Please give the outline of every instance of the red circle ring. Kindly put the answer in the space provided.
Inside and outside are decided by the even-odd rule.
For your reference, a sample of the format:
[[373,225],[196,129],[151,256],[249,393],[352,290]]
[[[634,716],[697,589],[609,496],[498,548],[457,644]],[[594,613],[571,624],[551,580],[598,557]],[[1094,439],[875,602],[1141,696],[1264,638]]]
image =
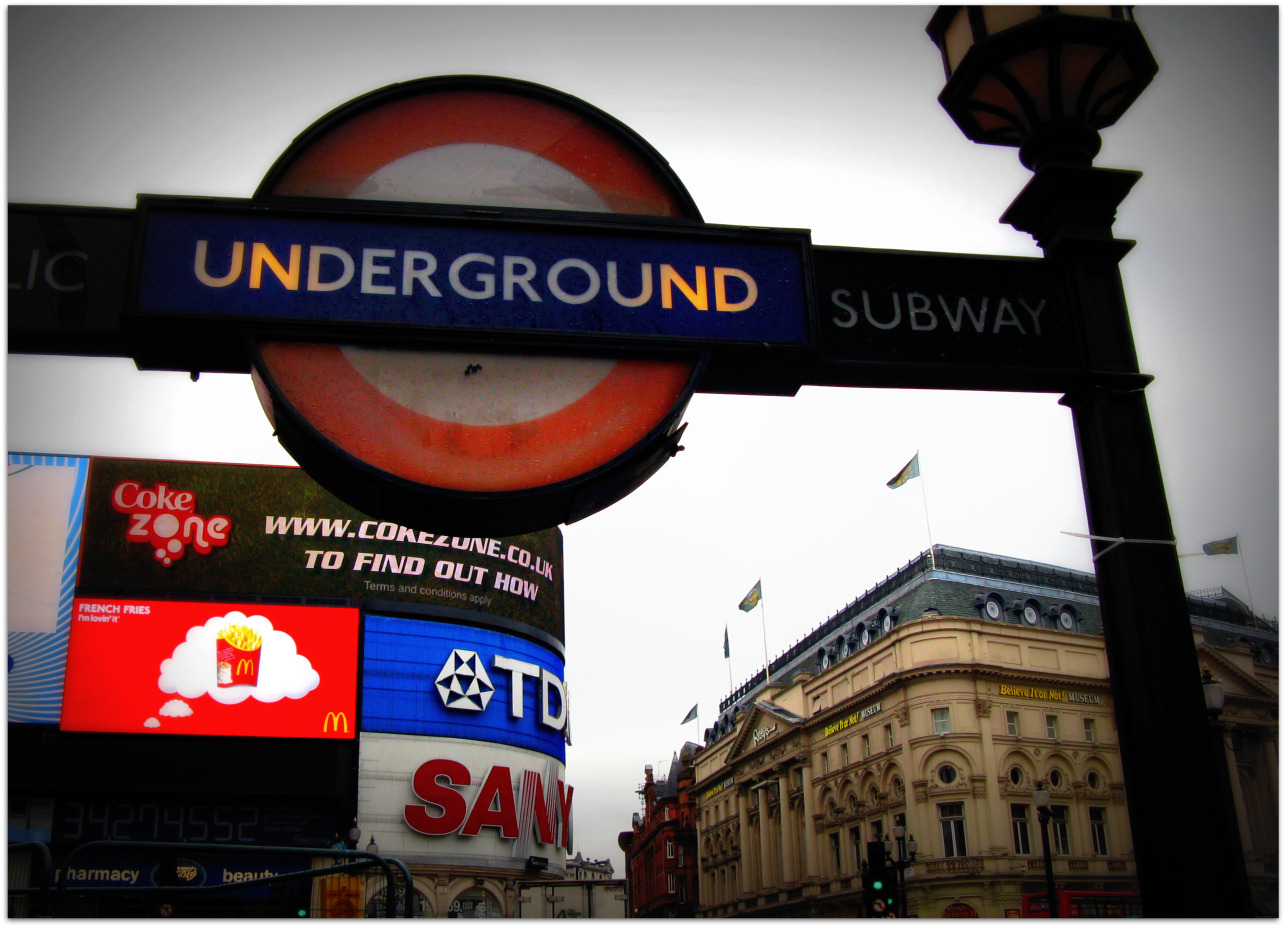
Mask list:
[[[639,466],[639,448],[653,458],[658,441],[673,432],[695,384],[695,360],[615,360],[610,372],[588,392],[564,406],[533,419],[502,424],[465,424],[430,415],[401,403],[362,375],[336,345],[266,342],[259,345],[255,377],[266,410],[281,432],[282,416],[298,418],[310,436],[335,449],[334,457],[368,475],[372,470],[400,490],[419,489],[438,498],[466,495],[479,517],[478,501],[552,491],[570,499],[572,486],[621,467],[635,471],[624,491],[608,491],[603,506],[632,490],[664,460]],[[608,212],[700,219],[693,201],[663,159],[630,129],[579,100],[534,84],[498,78],[429,78],[373,92],[341,107],[304,132],[267,174],[255,198],[298,197],[364,198],[363,185],[377,171],[410,154],[449,145],[486,145],[515,150],[555,164],[593,191]],[[584,506],[569,502],[544,509],[559,512],[551,524],[588,514]],[[342,497],[349,480],[334,479],[332,490]],[[371,510],[369,492],[360,499]]]

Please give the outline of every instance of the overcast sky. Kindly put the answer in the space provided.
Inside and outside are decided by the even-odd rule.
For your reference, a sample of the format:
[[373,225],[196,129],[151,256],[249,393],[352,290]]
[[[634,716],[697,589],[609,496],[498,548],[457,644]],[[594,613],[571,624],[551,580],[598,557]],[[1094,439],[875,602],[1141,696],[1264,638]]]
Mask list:
[[[1032,240],[997,221],[1029,177],[1013,150],[968,143],[935,101],[944,80],[938,53],[924,32],[932,7],[360,7],[8,8],[8,201],[132,207],[139,192],[247,198],[297,133],[341,103],[394,82],[445,74],[492,74],[536,82],[580,97],[630,126],[667,158],[710,223],[811,229],[814,244],[1038,256]],[[567,677],[573,693],[575,742],[566,762],[576,801],[578,851],[625,869],[615,835],[628,828],[646,763],[665,771],[673,753],[715,719],[718,701],[763,665],[764,647],[776,655],[933,541],[1091,571],[1090,544],[1061,532],[1088,532],[1070,415],[1054,395],[805,388],[792,399],[698,395],[688,407],[685,450],[628,499],[566,529]],[[1105,139],[1097,165],[1145,172],[1117,215],[1116,236],[1139,241],[1121,266],[1142,370],[1156,377],[1147,391],[1179,552],[1198,552],[1203,542],[1239,534],[1243,555],[1181,560],[1188,590],[1223,585],[1270,617],[1278,615],[1278,88],[1276,7],[1139,7],[1135,15],[1161,67],[1155,82]],[[245,376],[139,373],[128,360],[8,357],[8,446],[11,451],[288,464]],[[924,477],[895,491],[884,485],[917,450]],[[736,605],[761,576],[765,609],[746,616]],[[730,628],[731,665],[721,657],[724,628]],[[700,725],[678,723],[697,702]]]

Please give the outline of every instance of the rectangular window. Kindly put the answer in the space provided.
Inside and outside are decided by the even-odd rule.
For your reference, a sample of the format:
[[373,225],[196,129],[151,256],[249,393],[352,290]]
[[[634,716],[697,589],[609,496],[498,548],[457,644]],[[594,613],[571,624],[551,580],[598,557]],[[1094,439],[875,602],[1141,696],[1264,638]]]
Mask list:
[[949,708],[933,708],[932,713],[933,734],[949,734],[951,729],[950,722]]
[[829,772],[830,768],[830,759],[828,751],[823,751],[821,754],[822,766],[823,774]]
[[1095,720],[1092,718],[1083,718],[1084,737],[1085,741],[1089,743],[1096,742]]
[[1011,809],[1011,818],[1013,841],[1014,855],[1030,855],[1029,806],[1024,804],[1012,804]]
[[885,748],[891,750],[895,745],[894,734],[892,724],[884,725],[885,739]]
[[1108,856],[1108,851],[1105,816],[1106,809],[1102,807],[1091,807],[1088,809],[1093,851],[1094,855],[1101,856]]
[[840,842],[839,834],[837,832],[829,834],[833,869],[834,876],[838,876],[841,871]]
[[667,891],[670,893],[676,893],[676,881],[675,874],[671,872],[672,873],[667,873]]
[[1020,736],[1020,714],[1016,711],[1007,711],[1006,715],[1007,731],[1010,736]]
[[1058,740],[1058,720],[1056,715],[1045,715],[1046,729],[1046,736],[1050,739]]
[[862,859],[862,845],[860,837],[860,826],[854,826],[849,829],[849,835],[853,851],[853,856],[857,870],[860,870]]
[[677,864],[680,867],[684,866],[685,862],[684,849],[684,845],[680,844],[677,847],[677,852],[676,856]]
[[872,748],[869,734],[862,734],[862,740],[863,756],[869,758],[872,754]]
[[666,857],[672,860],[675,856],[675,846],[673,838],[666,838]]
[[847,743],[841,744],[841,762],[843,766],[847,766],[849,762],[849,748]]
[[939,804],[939,813],[942,830],[944,857],[962,857],[967,855],[964,825],[963,807],[962,803]]
[[1049,821],[1050,837],[1053,854],[1067,856],[1071,854],[1068,823],[1067,806],[1050,805],[1051,816]]

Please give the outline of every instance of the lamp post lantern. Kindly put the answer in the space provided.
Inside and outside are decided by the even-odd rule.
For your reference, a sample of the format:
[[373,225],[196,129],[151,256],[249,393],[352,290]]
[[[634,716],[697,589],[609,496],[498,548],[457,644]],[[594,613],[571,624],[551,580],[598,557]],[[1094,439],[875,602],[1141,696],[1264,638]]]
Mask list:
[[[903,918],[907,917],[906,878],[906,871],[915,861],[917,854],[917,842],[912,834],[906,839],[906,828],[901,824],[894,824],[891,835],[885,833],[883,841],[887,863],[897,872],[897,893],[899,916]],[[893,856],[893,837],[895,837],[898,856]]]
[[1148,917],[1221,917],[1252,914],[1240,838],[1234,815],[1219,814],[1202,836],[1223,850],[1216,857],[1191,853],[1189,828],[1171,809],[1189,804],[1191,795],[1230,795],[1226,764],[1189,747],[1209,736],[1204,701],[1195,684],[1197,660],[1162,476],[1143,389],[1152,379],[1139,371],[1118,264],[1135,243],[1113,237],[1115,212],[1141,173],[1093,167],[1101,129],[1113,124],[1138,97],[1158,70],[1128,7],[940,7],[932,17],[927,31],[940,50],[948,81],[938,99],[967,137],[979,143],[1013,146],[1034,176],[1000,220],[1035,237],[1048,265],[1066,279],[1088,377],[1060,400],[1072,410],[1091,537],[1137,872],[1144,913]]
[[1048,823],[1051,817],[1050,794],[1041,781],[1037,781],[1032,797],[1035,806],[1040,827],[1043,853],[1048,911],[1049,918],[1058,917],[1057,903],[1048,830]]

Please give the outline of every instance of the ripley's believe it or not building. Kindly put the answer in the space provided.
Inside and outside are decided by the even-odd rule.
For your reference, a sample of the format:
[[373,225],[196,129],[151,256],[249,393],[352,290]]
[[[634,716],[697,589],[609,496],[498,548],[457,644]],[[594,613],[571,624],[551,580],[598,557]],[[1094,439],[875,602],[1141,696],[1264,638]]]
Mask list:
[[52,903],[63,916],[375,915],[385,912],[386,880],[380,867],[313,878],[303,875],[371,851],[406,864],[420,916],[520,916],[531,883],[563,879],[574,834],[573,791],[564,769],[569,717],[563,653],[562,538],[557,529],[509,538],[445,537],[370,518],[336,500],[296,468],[10,454],[8,473],[8,757],[11,914],[38,913]]
[[[1033,793],[1038,781],[1050,792],[1049,836],[1055,884],[1059,891],[1136,891],[1135,869],[1100,614],[1093,575],[937,545],[864,594],[772,662],[770,686],[763,671],[725,699],[703,746],[688,743],[661,789],[690,789],[695,865],[699,873],[699,898],[682,899],[699,916],[863,916],[861,871],[869,842],[897,832],[915,840],[918,853],[905,878],[906,913],[926,918],[1018,916],[1023,895],[1045,892],[1044,856]],[[1200,661],[1227,692],[1220,723],[1255,906],[1260,913],[1276,915],[1278,884],[1278,638],[1276,630],[1221,589],[1189,596],[1190,619]],[[678,866],[674,858],[652,863],[633,849],[650,846],[649,835],[683,823],[640,814],[620,842],[628,850],[631,887],[652,885],[660,895],[674,890],[648,867]],[[1192,836],[1192,852],[1219,852],[1199,841],[1200,796],[1191,796]]]

